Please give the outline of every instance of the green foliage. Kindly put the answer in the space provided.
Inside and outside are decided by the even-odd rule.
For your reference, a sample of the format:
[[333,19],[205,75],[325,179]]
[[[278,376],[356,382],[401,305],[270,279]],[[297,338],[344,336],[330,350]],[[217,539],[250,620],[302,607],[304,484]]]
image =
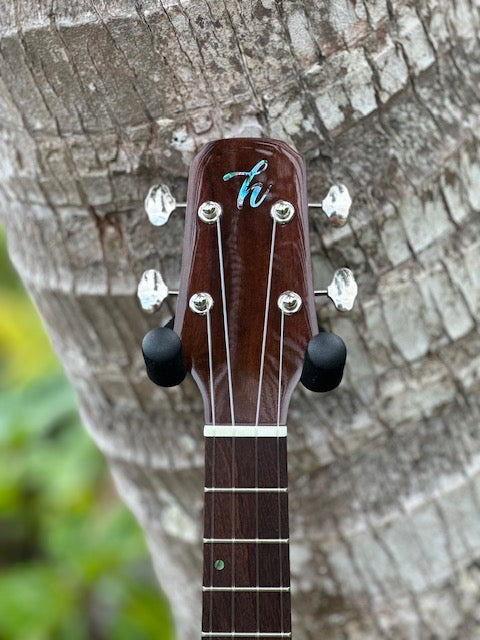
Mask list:
[[0,640],[173,640],[170,615],[164,600],[158,594],[141,532],[133,519],[117,500],[102,458],[79,423],[73,392],[56,362],[32,304],[21,290],[2,251],[0,234],[0,585]]

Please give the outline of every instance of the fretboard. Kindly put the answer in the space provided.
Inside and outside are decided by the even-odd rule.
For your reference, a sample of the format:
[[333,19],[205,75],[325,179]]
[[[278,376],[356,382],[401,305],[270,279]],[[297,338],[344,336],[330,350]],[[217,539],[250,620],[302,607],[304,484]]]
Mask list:
[[206,437],[203,602],[202,637],[217,640],[228,638],[250,640],[257,638],[268,638],[278,640],[291,637],[289,545],[286,437]]

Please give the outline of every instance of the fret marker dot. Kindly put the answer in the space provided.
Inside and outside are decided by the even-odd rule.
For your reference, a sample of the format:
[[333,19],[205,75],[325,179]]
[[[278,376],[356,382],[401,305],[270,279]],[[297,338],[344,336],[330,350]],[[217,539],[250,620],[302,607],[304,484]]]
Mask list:
[[216,569],[220,571],[224,570],[225,564],[223,560],[216,560],[214,564],[215,569]]

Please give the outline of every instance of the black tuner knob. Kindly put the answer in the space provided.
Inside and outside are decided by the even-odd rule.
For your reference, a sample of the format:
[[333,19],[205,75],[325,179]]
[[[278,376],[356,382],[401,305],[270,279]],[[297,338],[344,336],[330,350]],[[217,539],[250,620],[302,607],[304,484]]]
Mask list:
[[142,350],[146,366],[147,374],[151,381],[160,386],[169,387],[180,384],[186,376],[187,370],[184,360],[182,344],[180,338],[169,326],[153,329],[144,336],[142,343]]
[[326,331],[322,331],[310,339],[305,353],[303,369],[301,377],[302,384],[308,389],[315,392],[323,392],[330,391],[336,388],[341,382],[347,353],[345,344],[341,338],[335,334]]

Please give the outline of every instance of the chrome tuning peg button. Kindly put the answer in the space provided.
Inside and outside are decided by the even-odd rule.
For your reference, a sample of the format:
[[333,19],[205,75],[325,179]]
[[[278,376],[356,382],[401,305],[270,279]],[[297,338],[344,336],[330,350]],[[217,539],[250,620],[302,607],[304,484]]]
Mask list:
[[339,311],[349,311],[353,308],[358,292],[358,286],[351,270],[347,268],[341,268],[335,272],[333,279],[327,290],[327,294]]
[[324,212],[329,219],[332,225],[337,227],[341,227],[345,225],[348,219],[352,202],[352,199],[346,186],[342,184],[331,186],[327,195],[322,202],[322,208]]
[[147,215],[151,223],[155,226],[162,226],[167,223],[171,214],[175,209],[177,205],[175,198],[172,195],[168,186],[164,184],[152,185],[148,193],[144,204]]
[[153,269],[151,269],[144,272],[142,276],[137,289],[137,293],[142,309],[148,313],[154,313],[160,308],[163,302],[167,297],[169,293],[168,288],[159,272]]
[[352,271],[347,268],[341,268],[335,272],[332,281],[326,290],[315,291],[315,295],[324,295],[328,296],[335,306],[338,311],[349,311],[353,308],[358,292],[358,287]]

